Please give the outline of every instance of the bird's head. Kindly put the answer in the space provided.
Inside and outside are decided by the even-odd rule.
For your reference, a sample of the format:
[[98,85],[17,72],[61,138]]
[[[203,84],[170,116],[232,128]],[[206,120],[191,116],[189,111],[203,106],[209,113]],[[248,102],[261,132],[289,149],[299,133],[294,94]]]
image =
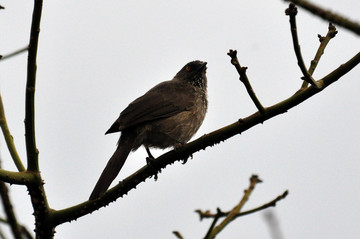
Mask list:
[[179,79],[185,80],[194,86],[202,88],[206,88],[207,84],[206,72],[207,66],[206,68],[207,62],[197,60],[188,63],[177,73],[175,77]]

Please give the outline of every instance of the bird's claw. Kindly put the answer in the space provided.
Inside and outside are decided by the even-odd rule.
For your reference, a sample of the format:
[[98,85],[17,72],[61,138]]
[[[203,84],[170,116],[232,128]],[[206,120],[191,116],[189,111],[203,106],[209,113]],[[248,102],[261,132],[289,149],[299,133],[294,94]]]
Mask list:
[[[158,178],[158,173],[161,173],[161,169],[157,170],[155,166],[156,162],[155,158],[151,157],[146,157],[146,161],[147,165],[151,168],[152,171],[156,171],[155,175],[154,176],[154,177],[155,182]],[[150,179],[152,177],[151,175]]]

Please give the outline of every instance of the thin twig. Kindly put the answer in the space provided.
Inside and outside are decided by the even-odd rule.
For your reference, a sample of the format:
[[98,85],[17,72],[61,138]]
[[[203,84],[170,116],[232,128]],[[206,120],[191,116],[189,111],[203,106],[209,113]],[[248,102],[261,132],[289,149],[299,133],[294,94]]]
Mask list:
[[246,74],[247,67],[241,67],[241,66],[237,57],[237,51],[235,50],[231,50],[231,48],[227,54],[231,57],[231,61],[232,65],[234,65],[240,76],[240,80],[245,86],[250,97],[254,103],[261,114],[265,113],[265,110],[256,96],[256,95],[250,83]]
[[360,25],[359,23],[349,19],[339,14],[333,13],[332,11],[328,10],[325,9],[311,2],[302,0],[283,0],[287,2],[292,2],[297,5],[307,10],[315,15],[320,17],[329,22],[331,22],[342,27],[349,30],[358,35],[360,35]]
[[[21,229],[17,221],[9,195],[7,186],[4,181],[0,181],[0,193],[1,199],[6,216],[8,224],[10,227],[13,235],[15,239],[22,239]],[[1,167],[1,159],[0,161],[0,169]]]
[[8,223],[11,229],[13,235],[15,239],[22,239],[22,234],[20,229],[21,229],[17,221],[13,208],[11,201],[8,194],[8,189],[6,185],[3,181],[0,181],[0,193],[3,205],[4,210],[6,214],[7,220]]
[[[253,209],[242,212],[237,213],[236,216],[237,217],[245,216],[246,215],[260,211],[270,207],[275,207],[277,202],[283,199],[288,195],[288,191],[286,190],[285,192],[277,197],[271,201],[263,205]],[[204,212],[203,212],[200,210],[196,210],[200,217],[200,219],[207,218],[213,218],[217,216],[218,215],[218,213],[215,214],[208,211]],[[220,217],[223,217],[228,216],[230,212],[222,212],[222,214],[220,214],[219,213]]]
[[35,238],[33,236],[26,227],[21,225],[21,231],[24,239],[31,239]]
[[37,68],[37,57],[38,41],[40,29],[40,25],[42,6],[42,0],[34,0],[34,8],[31,28],[29,46],[28,55],[27,78],[26,86],[25,109],[25,133],[26,147],[28,162],[28,170],[30,171],[39,172],[38,157],[38,150],[36,146],[35,129],[35,106],[34,102],[35,96],[36,72]]
[[2,61],[10,58],[25,52],[28,50],[28,46],[25,47],[20,49],[14,52],[10,53],[6,55],[3,55],[0,59]]
[[213,230],[215,227],[218,220],[223,214],[219,208],[217,208],[217,212],[214,217],[213,220],[213,221],[208,230],[204,238],[205,239],[209,239],[213,231]]
[[313,86],[320,89],[320,84],[314,80],[307,70],[304,63],[301,52],[297,34],[296,17],[297,13],[297,9],[295,5],[296,4],[290,3],[288,8],[285,10],[286,15],[289,15],[291,31],[293,43],[294,50],[296,55],[298,65],[303,75],[303,80],[307,81],[309,83]]
[[179,239],[184,239],[184,237],[177,231],[173,231],[173,234]]
[[[328,31],[326,36],[324,37],[320,35],[318,35],[318,36],[320,43],[319,47],[316,53],[314,58],[311,62],[311,64],[308,71],[310,75],[313,75],[318,63],[319,63],[320,59],[323,54],[326,47],[330,40],[336,36],[337,32],[335,27],[333,24],[329,23]],[[303,81],[301,88],[302,89],[307,87],[309,82]]]
[[[23,239],[33,239],[33,237],[31,233],[29,231],[25,226],[19,224],[20,229],[22,236],[23,234]],[[0,223],[8,224],[9,223],[6,219],[2,218],[0,218]]]
[[5,113],[2,100],[1,93],[0,95],[0,126],[2,130],[5,140],[6,143],[11,156],[18,170],[21,172],[25,171],[25,167],[24,167],[20,158],[17,152],[14,142],[13,137],[10,132],[7,123]]
[[260,211],[270,207],[275,207],[277,202],[283,199],[288,195],[288,191],[287,190],[281,195],[280,195],[273,200],[263,205],[253,209],[246,211],[237,214],[236,217],[240,217],[243,216]]
[[213,239],[219,233],[232,221],[236,218],[236,216],[240,211],[248,200],[248,199],[255,187],[258,183],[262,182],[258,177],[257,175],[252,175],[250,179],[250,183],[249,187],[245,191],[243,196],[239,203],[235,206],[221,223],[212,230],[208,239]]

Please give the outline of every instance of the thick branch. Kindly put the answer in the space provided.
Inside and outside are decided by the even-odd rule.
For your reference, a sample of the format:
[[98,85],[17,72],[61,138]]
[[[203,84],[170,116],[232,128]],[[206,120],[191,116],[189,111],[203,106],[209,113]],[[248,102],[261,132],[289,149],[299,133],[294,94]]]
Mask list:
[[40,29],[40,25],[42,6],[42,0],[34,0],[34,8],[31,28],[29,45],[28,56],[27,76],[25,104],[25,134],[26,146],[28,161],[28,171],[39,171],[38,162],[38,150],[36,146],[35,131],[35,92],[36,74],[37,66],[36,62],[38,45],[38,41]]
[[36,238],[52,238],[54,234],[54,226],[49,222],[48,217],[51,209],[49,207],[43,185],[43,181],[39,172],[38,151],[36,146],[35,131],[35,94],[36,72],[37,67],[36,63],[40,25],[43,0],[34,0],[34,7],[33,11],[29,45],[27,76],[25,103],[25,135],[27,155],[28,165],[28,171],[33,172],[36,180],[30,184],[26,184],[30,195],[35,217],[35,226]]
[[[157,158],[150,166],[146,165],[122,181],[116,186],[107,191],[99,200],[87,201],[69,208],[52,212],[50,216],[53,225],[58,225],[64,222],[73,220],[90,213],[108,204],[125,195],[139,184],[147,179],[148,177],[156,175],[159,170],[177,161],[182,160],[187,158],[196,152],[219,143],[245,131],[273,117],[281,114],[301,103],[320,92],[319,90],[311,86],[298,92],[289,98],[272,106],[267,108],[264,114],[257,112],[245,118],[203,136],[175,150],[170,151]],[[320,80],[324,89],[336,81],[360,63],[360,51],[357,55]]]
[[338,14],[334,13],[329,10],[324,9],[319,6],[312,3],[308,1],[300,0],[283,0],[287,2],[292,2],[297,5],[322,18],[327,21],[343,27],[353,32],[358,35],[360,35],[360,24],[356,22]]
[[23,185],[27,185],[32,183],[36,181],[36,177],[33,175],[36,175],[32,172],[26,172],[28,171],[22,172],[15,172],[9,171],[2,169],[0,169],[0,181],[3,181],[12,184]]

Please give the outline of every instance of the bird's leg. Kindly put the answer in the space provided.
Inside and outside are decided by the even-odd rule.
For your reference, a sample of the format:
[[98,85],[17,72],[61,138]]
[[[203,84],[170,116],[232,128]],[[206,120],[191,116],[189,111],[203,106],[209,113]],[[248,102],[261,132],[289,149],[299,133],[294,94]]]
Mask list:
[[158,178],[158,175],[157,174],[162,171],[161,170],[157,171],[157,170],[154,166],[156,162],[155,163],[155,159],[153,155],[152,155],[148,146],[145,146],[146,152],[147,150],[148,157],[146,157],[146,161],[147,165],[153,169],[153,170],[157,172],[156,173],[154,176],[155,182]]
[[153,155],[152,155],[148,146],[145,146],[145,148],[149,157],[146,158],[149,159],[153,159],[151,160],[155,159]]

